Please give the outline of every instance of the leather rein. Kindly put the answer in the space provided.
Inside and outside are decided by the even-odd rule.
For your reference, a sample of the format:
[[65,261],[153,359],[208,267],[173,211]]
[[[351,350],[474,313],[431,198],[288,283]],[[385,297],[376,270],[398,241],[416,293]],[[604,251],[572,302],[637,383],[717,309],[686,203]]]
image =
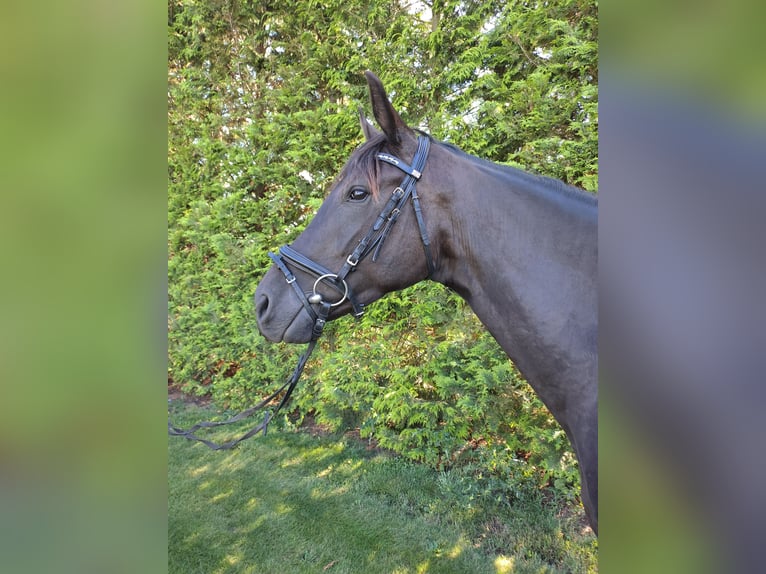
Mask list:
[[[173,436],[180,436],[200,442],[214,450],[230,449],[261,431],[266,434],[269,423],[288,401],[318,340],[322,333],[331,310],[348,300],[352,307],[354,317],[359,318],[364,314],[364,308],[346,281],[347,276],[354,271],[359,263],[371,254],[373,262],[377,260],[382,246],[405,205],[411,199],[425,253],[429,278],[434,270],[430,242],[415,185],[422,175],[431,143],[427,136],[419,135],[417,150],[411,165],[390,154],[378,152],[375,158],[394,166],[404,172],[405,176],[401,184],[394,189],[391,196],[369,231],[361,240],[336,274],[287,245],[281,246],[278,255],[269,251],[268,255],[280,270],[313,321],[312,336],[293,373],[281,387],[254,406],[225,421],[207,421],[196,424],[188,429],[177,428],[168,420],[168,433]],[[216,427],[240,421],[263,409],[285,389],[285,393],[273,413],[266,412],[262,422],[238,438],[219,444],[193,434],[199,429]],[[291,266],[316,277],[311,292],[304,291],[298,283]],[[329,302],[316,290],[320,283],[328,285],[340,294],[338,301]]]

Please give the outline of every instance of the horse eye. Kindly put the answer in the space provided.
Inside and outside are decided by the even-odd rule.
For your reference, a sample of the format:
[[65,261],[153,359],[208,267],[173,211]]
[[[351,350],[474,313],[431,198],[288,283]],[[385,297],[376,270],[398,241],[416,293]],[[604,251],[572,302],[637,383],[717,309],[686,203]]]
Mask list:
[[350,192],[348,198],[352,201],[361,201],[367,198],[368,194],[367,190],[363,188],[353,188]]

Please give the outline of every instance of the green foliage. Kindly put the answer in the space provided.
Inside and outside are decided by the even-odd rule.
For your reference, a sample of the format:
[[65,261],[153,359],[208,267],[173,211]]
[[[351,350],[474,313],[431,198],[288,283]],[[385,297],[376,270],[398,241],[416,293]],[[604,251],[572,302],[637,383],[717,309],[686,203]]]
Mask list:
[[[322,0],[292,4],[269,2],[202,2],[175,0],[168,5],[168,174],[168,378],[187,393],[210,396],[223,407],[237,409],[249,406],[285,381],[298,356],[295,347],[268,344],[257,334],[251,294],[270,264],[267,251],[296,237],[321,203],[326,190],[353,148],[363,140],[356,115],[358,105],[369,109],[364,69],[378,72],[403,119],[486,159],[513,164],[593,190],[597,187],[597,8],[592,0],[559,0],[547,3],[443,0],[415,15],[397,0],[346,1]],[[465,467],[487,476],[518,477],[569,496],[578,480],[576,466],[563,433],[484,328],[456,295],[436,284],[424,283],[376,302],[358,324],[347,318],[330,324],[292,402],[299,418],[310,412],[334,429],[358,427],[362,435],[398,452],[438,468]]]

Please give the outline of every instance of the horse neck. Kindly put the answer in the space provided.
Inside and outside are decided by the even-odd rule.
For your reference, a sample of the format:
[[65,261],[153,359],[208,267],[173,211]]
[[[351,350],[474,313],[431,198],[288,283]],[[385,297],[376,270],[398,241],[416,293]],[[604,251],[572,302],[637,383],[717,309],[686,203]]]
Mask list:
[[[478,159],[441,146],[436,167],[441,173],[454,174],[440,191],[437,204],[447,212],[437,214],[439,226],[436,243],[438,266],[434,279],[456,290],[465,300],[533,385],[536,378],[549,379],[558,362],[576,361],[583,353],[595,353],[596,325],[591,325],[596,315],[597,206],[594,200],[578,190],[566,188],[562,184]],[[588,349],[581,348],[584,334],[588,340]],[[548,356],[547,362],[539,360],[543,354]]]

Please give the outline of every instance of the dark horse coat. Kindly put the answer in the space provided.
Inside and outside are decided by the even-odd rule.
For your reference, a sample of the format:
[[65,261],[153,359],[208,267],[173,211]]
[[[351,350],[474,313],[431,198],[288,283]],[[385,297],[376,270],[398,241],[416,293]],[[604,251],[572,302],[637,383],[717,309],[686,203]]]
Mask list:
[[[449,145],[431,140],[430,152],[417,185],[434,268],[430,275],[414,210],[403,208],[397,225],[375,260],[363,260],[345,280],[359,302],[367,304],[390,292],[430,278],[459,292],[516,365],[568,435],[580,465],[583,504],[593,528],[597,531],[597,197],[557,181],[472,157]],[[389,194],[402,182],[402,170],[378,158],[381,152],[412,162],[419,135],[405,124],[389,102],[380,80],[367,72],[374,115],[383,132],[376,131],[362,116],[362,128],[368,141],[354,152],[314,219],[291,247],[327,269],[339,271],[389,200]],[[254,297],[260,331],[269,341],[306,342],[311,338],[313,322],[305,304],[285,282],[285,275],[273,266],[258,286]],[[316,277],[295,268],[294,273],[303,291],[311,294]],[[348,300],[329,311],[330,320],[353,310]]]

